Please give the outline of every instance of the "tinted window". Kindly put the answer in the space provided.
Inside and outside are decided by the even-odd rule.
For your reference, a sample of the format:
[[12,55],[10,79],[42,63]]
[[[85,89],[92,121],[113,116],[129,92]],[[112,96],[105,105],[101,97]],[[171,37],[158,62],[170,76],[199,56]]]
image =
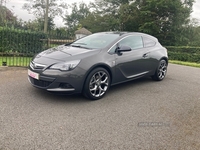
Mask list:
[[112,34],[102,33],[100,34],[94,34],[90,35],[78,40],[71,44],[72,46],[75,45],[73,46],[77,45],[75,46],[79,45],[83,46],[87,48],[103,48],[110,44],[112,42],[119,37],[119,34]]
[[144,47],[151,47],[155,45],[156,43],[156,42],[146,37],[143,37],[144,45]]
[[141,36],[130,36],[128,37],[127,37],[120,41],[119,45],[123,45],[131,47],[131,49],[134,49],[132,50],[136,49],[143,48],[143,41]]

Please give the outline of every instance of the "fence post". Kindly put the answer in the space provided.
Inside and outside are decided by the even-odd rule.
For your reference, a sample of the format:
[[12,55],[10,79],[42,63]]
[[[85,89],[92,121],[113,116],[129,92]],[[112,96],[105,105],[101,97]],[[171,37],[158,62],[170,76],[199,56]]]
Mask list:
[[47,48],[50,48],[50,41],[51,41],[49,37],[47,40]]

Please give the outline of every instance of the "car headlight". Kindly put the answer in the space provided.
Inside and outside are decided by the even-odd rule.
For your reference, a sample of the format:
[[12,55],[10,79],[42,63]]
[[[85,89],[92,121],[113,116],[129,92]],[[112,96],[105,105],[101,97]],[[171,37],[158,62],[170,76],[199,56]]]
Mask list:
[[76,61],[71,61],[62,63],[58,63],[51,66],[50,69],[54,69],[64,71],[68,71],[72,70],[77,67],[77,66],[80,62],[80,60],[74,60]]

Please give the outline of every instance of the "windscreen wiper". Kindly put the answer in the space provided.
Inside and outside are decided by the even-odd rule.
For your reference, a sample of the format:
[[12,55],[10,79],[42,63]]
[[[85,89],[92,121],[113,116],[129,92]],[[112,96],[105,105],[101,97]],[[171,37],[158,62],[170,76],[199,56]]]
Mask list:
[[[90,49],[90,48],[79,45],[77,45],[71,44],[72,47],[84,48],[85,49]],[[85,45],[86,45],[86,44],[85,43]]]
[[88,44],[82,43],[71,43],[74,44],[82,45],[86,45]]

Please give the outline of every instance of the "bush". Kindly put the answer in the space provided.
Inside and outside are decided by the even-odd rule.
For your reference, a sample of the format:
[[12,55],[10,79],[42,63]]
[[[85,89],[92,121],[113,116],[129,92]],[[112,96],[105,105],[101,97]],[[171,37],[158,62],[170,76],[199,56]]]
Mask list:
[[32,54],[37,53],[43,50],[45,45],[44,41],[39,40],[41,39],[45,39],[46,35],[43,33],[26,31],[7,28],[3,27],[5,28],[0,27],[0,52],[3,53],[25,53],[27,54],[34,53]]
[[172,60],[186,61],[191,62],[196,62],[200,63],[200,47],[181,47],[169,46],[165,48],[169,49],[168,50],[169,59]]

